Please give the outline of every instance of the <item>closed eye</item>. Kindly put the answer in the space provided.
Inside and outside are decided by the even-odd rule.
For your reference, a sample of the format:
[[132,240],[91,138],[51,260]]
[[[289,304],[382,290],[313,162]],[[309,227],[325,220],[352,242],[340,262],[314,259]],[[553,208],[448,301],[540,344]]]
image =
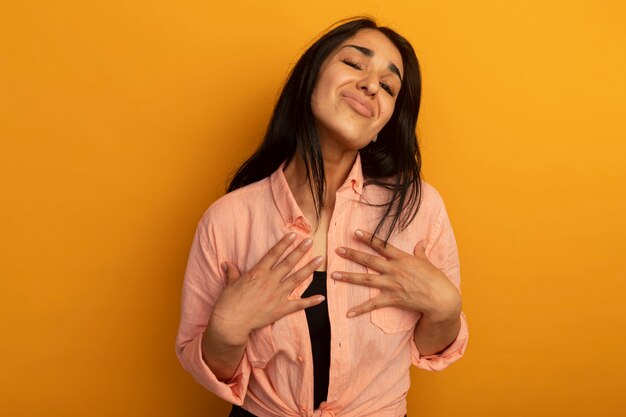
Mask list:
[[362,70],[362,69],[361,65],[356,62],[346,59],[344,59],[343,62],[347,65],[353,68],[358,70]]
[[390,85],[383,82],[381,82],[380,85],[382,89],[386,91],[389,95],[393,97],[394,96],[394,92]]

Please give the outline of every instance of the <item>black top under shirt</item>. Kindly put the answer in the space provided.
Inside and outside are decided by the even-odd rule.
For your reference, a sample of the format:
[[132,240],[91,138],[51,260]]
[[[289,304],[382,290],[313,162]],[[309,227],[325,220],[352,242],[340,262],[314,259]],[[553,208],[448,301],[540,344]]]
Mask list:
[[[314,382],[314,409],[317,409],[321,403],[327,399],[329,379],[330,357],[330,339],[331,333],[327,302],[325,299],[323,302],[312,307],[305,309],[312,350]],[[316,295],[320,295],[327,296],[327,275],[326,271],[315,271],[313,275],[313,279],[310,285],[304,292],[301,297],[305,298]],[[238,406],[233,406],[229,417],[255,417],[254,415]]]
[[[330,342],[331,332],[327,302],[325,299],[323,302],[312,307],[305,309],[311,342],[314,374],[314,409],[317,409],[321,403],[327,399],[329,380],[330,356]],[[327,296],[327,276],[326,271],[315,271],[312,282],[302,295],[302,298],[318,295],[322,295]]]

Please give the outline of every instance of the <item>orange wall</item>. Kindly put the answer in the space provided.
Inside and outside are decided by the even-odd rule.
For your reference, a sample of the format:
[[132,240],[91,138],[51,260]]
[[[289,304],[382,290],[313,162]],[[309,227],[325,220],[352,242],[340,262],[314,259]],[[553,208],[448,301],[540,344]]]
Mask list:
[[626,9],[623,1],[321,1],[314,7],[281,0],[262,5],[241,2],[116,0],[106,2],[21,0],[0,2],[0,233],[0,416],[224,416],[228,406],[194,383],[178,364],[174,351],[182,276],[195,224],[205,209],[223,192],[227,177],[258,143],[282,80],[307,43],[333,21],[353,14],[368,13],[395,27],[412,41],[423,64],[424,98],[419,130],[424,153],[425,177],[443,193],[458,239],[462,262],[465,309],[470,322],[471,341],[465,358],[441,374],[414,371],[408,407],[410,417],[626,416],[624,394],[626,268],[624,264],[626,225],[626,49]]

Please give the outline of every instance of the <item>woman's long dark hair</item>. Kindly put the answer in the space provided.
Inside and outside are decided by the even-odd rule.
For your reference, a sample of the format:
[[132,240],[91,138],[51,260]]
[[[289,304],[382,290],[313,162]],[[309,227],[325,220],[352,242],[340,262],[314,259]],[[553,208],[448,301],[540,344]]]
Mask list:
[[228,188],[228,192],[268,177],[285,161],[289,161],[297,150],[304,161],[308,182],[312,192],[318,220],[325,201],[325,177],[322,154],[311,106],[311,98],[323,63],[338,46],[361,30],[366,29],[378,30],[388,38],[401,53],[404,72],[404,76],[391,118],[378,134],[378,139],[360,150],[363,174],[366,179],[365,185],[374,184],[390,190],[390,200],[382,205],[385,209],[381,219],[374,232],[375,236],[384,228],[387,241],[395,228],[404,229],[414,219],[419,209],[421,192],[420,175],[421,157],[415,131],[419,111],[421,92],[421,78],[418,60],[412,47],[408,41],[391,29],[379,26],[371,18],[358,18],[341,22],[313,43],[297,62],[286,82],[275,107],[262,143],[252,156],[237,170]]

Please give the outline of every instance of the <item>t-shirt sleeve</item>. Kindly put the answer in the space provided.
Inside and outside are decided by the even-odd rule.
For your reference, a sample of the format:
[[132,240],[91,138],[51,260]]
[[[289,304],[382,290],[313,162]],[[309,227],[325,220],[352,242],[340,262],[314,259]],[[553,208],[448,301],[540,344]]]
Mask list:
[[[437,194],[440,207],[433,227],[426,243],[426,254],[431,263],[442,271],[460,291],[460,280],[459,257],[456,240],[444,205]],[[468,337],[468,329],[465,315],[460,313],[461,325],[456,338],[444,351],[434,355],[421,355],[413,339],[410,339],[412,364],[422,369],[429,370],[442,370],[463,356],[467,345]]]
[[231,403],[240,405],[244,402],[251,371],[251,367],[245,353],[232,379],[226,382],[219,381],[204,360],[201,347],[201,341],[213,307],[224,287],[226,282],[226,277],[219,267],[212,237],[212,228],[206,223],[206,214],[203,219],[198,225],[191,248],[184,278],[181,301],[181,317],[176,342],[176,353],[184,369],[188,371],[198,383],[219,397]]

